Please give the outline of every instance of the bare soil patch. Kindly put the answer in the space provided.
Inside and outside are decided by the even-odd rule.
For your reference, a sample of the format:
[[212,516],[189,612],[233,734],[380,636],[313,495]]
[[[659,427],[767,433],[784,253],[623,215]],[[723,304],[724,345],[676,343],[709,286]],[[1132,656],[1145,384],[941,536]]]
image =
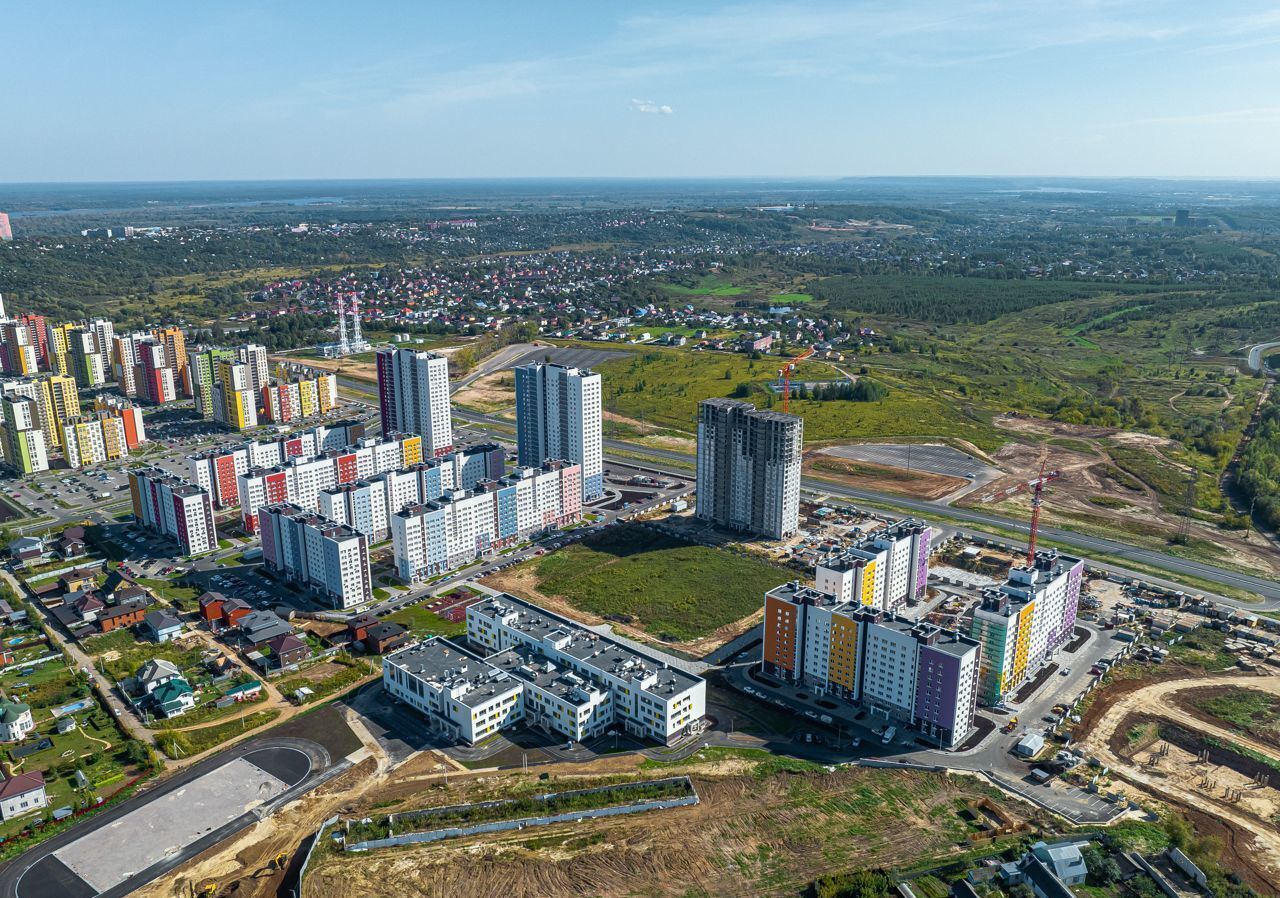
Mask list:
[[514,372],[507,370],[499,370],[480,377],[454,395],[454,400],[460,404],[469,406],[485,411],[495,411],[514,405],[515,401]]
[[928,472],[903,469],[829,455],[821,452],[811,452],[806,454],[802,467],[804,473],[855,487],[930,500],[941,499],[970,484],[967,479]]
[[831,774],[757,776],[740,772],[713,777],[700,770],[694,780],[702,802],[694,807],[460,840],[419,847],[322,860],[308,879],[306,894],[312,898],[354,898],[358,896],[442,896],[468,898],[501,894],[513,898],[559,898],[563,896],[686,895],[691,888],[713,895],[793,895],[821,872],[867,865],[887,866],[953,850],[957,846],[956,807],[985,790],[972,779],[895,771],[842,770]]

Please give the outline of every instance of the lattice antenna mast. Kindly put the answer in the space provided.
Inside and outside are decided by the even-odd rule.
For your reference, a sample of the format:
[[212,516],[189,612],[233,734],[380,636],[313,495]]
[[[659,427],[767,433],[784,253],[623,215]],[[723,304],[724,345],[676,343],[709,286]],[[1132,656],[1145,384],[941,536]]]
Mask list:
[[344,356],[348,354],[349,350],[345,313],[344,315],[345,303],[343,298],[340,295],[337,300],[338,338],[338,345],[337,350],[339,355]]

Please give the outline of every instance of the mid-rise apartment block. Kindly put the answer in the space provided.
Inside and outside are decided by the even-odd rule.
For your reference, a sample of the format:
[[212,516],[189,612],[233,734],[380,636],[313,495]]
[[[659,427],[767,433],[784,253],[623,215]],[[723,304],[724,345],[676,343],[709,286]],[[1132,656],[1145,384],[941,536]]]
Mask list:
[[[255,532],[257,509],[262,505],[288,501],[312,511],[320,511],[320,493],[331,488],[412,466],[422,458],[422,437],[392,434],[381,439],[365,438],[342,449],[324,449],[316,454],[291,456],[268,467],[257,465],[264,460],[258,454],[264,443],[245,443],[248,454],[246,470],[237,476],[237,494],[240,502],[243,525],[247,532]],[[267,443],[267,448],[281,444]]]
[[39,404],[28,396],[9,394],[0,398],[0,441],[3,445],[5,463],[12,469],[24,475],[49,470],[48,453],[44,433],[40,426]]
[[982,646],[977,640],[944,630],[925,622],[917,622],[792,582],[766,593],[762,671],[772,677],[866,708],[900,724],[914,726],[946,748],[956,748],[972,730],[978,692]]
[[903,520],[890,525],[859,540],[852,546],[824,554],[815,562],[815,585],[818,590],[835,595],[838,599],[893,612],[923,599],[926,594],[932,527],[917,520]]
[[1074,631],[1083,575],[1083,560],[1049,550],[1037,552],[1033,564],[1013,566],[1004,585],[987,589],[970,625],[970,635],[983,645],[982,701],[994,705],[1001,703],[1024,683],[1034,677],[1070,639]]
[[160,405],[176,401],[178,397],[178,384],[175,377],[175,367],[171,364],[167,349],[164,344],[151,337],[134,342],[134,348],[138,361],[135,371],[135,380],[138,398],[153,404]]
[[604,495],[602,435],[601,376],[593,371],[551,364],[532,363],[515,368],[518,461],[521,466],[536,467],[548,459],[563,459],[578,465],[582,468],[583,501],[588,502]]
[[235,350],[236,358],[245,364],[248,372],[249,387],[256,395],[260,395],[269,382],[267,350],[264,346],[257,344],[245,344],[240,346]]
[[111,351],[114,341],[114,325],[111,320],[103,318],[89,320],[84,326],[85,330],[92,334],[95,350],[99,357],[101,370],[105,376],[109,374],[111,369]]
[[99,416],[103,414],[120,419],[123,428],[125,443],[129,451],[135,450],[147,440],[144,417],[141,409],[135,406],[127,400],[107,394],[101,394],[95,397],[94,410]]
[[318,514],[289,503],[264,506],[259,513],[264,566],[268,570],[292,582],[299,582],[337,609],[351,608],[372,601],[372,582],[369,564],[368,538],[346,525],[336,523]]
[[164,347],[167,365],[172,371],[172,378],[175,391],[187,393],[186,384],[186,368],[188,357],[184,333],[181,327],[171,326],[153,331],[152,338]]
[[787,414],[758,410],[748,403],[725,399],[708,399],[699,404],[697,468],[697,516],[725,528],[782,540],[798,530],[803,434],[803,418]]
[[424,451],[428,457],[443,455],[452,451],[453,435],[447,359],[435,353],[402,349],[380,349],[375,356],[382,427],[384,433],[396,432],[420,434],[424,440]]
[[70,356],[70,333],[75,330],[75,325],[69,323],[57,324],[46,322],[46,340],[49,368],[54,374],[72,375]]
[[466,607],[468,644],[486,653],[484,661],[522,682],[525,714],[530,723],[576,740],[600,735],[615,727],[633,736],[669,745],[694,730],[705,717],[705,681],[623,644],[589,630],[578,623],[505,593]]
[[20,376],[28,376],[36,374],[39,368],[39,346],[25,320],[0,320],[0,363],[5,373]]
[[488,480],[475,484],[474,490],[451,489],[434,499],[427,498],[425,488],[417,501],[389,513],[396,576],[410,584],[465,565],[489,552],[514,544],[540,531],[566,526],[582,519],[580,468],[567,462],[548,461],[538,468],[522,468],[495,481]]
[[93,331],[78,327],[69,327],[65,332],[68,348],[68,371],[82,388],[93,388],[105,384],[107,368],[103,363],[103,358],[97,349]]
[[215,379],[212,390],[213,416],[215,420],[236,430],[247,430],[258,426],[257,405],[259,393],[252,388],[252,377],[250,368],[245,362],[224,358],[218,360],[215,371]]
[[103,412],[89,418],[74,418],[64,423],[64,456],[69,467],[77,468],[95,465],[110,460],[126,457],[129,452],[123,419]]
[[266,420],[275,424],[285,424],[327,413],[337,407],[338,399],[336,374],[323,374],[316,377],[265,386],[262,390],[263,404]]
[[23,396],[36,402],[37,425],[43,434],[46,452],[51,452],[63,446],[63,428],[64,422],[80,414],[79,395],[75,382],[72,378],[56,375],[44,375],[37,377],[12,378],[0,382],[0,395],[11,396]]
[[[363,439],[365,427],[357,422],[346,422],[330,426],[326,425],[288,435],[215,448],[187,457],[189,478],[210,493],[216,507],[225,508],[240,505],[238,477],[254,467],[265,468],[274,467],[294,458],[310,458],[322,452],[349,446]],[[402,449],[402,455],[412,457],[412,448]]]
[[187,481],[154,466],[129,471],[129,483],[135,521],[141,526],[177,541],[185,555],[192,555],[212,551],[218,546],[211,500],[208,493]]
[[186,391],[193,396],[196,410],[204,419],[213,419],[215,411],[213,393],[219,362],[235,359],[232,350],[215,348],[205,348],[188,352],[185,376],[188,382]]

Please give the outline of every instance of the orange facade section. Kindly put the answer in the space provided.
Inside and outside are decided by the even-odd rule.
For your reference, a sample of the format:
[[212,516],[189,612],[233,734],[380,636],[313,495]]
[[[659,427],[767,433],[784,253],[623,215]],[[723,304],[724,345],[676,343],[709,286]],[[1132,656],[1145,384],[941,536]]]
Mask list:
[[791,603],[767,595],[765,607],[763,659],[781,669],[794,671],[796,664],[798,632],[797,619],[798,608]]

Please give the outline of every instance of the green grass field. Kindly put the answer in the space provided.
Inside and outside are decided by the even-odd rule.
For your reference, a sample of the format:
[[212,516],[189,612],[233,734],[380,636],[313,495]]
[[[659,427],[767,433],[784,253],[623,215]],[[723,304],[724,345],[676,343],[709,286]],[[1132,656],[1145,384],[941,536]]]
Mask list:
[[[622,416],[688,434],[695,431],[698,402],[710,397],[740,397],[759,406],[780,409],[781,399],[768,389],[784,359],[772,356],[754,360],[741,354],[691,352],[685,349],[646,347],[645,351],[597,365],[605,386],[605,408]],[[996,449],[1006,438],[990,424],[993,412],[940,393],[926,376],[896,367],[901,362],[895,355],[893,367],[874,365],[874,377],[889,388],[889,396],[880,402],[792,400],[791,412],[805,418],[805,442],[906,437],[959,438],[987,449]],[[839,378],[839,373],[828,364],[812,360],[801,364],[792,379],[823,381]]]
[[662,288],[676,295],[695,296],[736,296],[748,292],[748,288],[736,285],[731,280],[715,275],[704,275],[692,287],[680,284],[664,284]]
[[620,527],[605,531],[533,562],[542,592],[560,596],[575,606],[605,617],[637,624],[651,634],[667,639],[686,640],[701,637],[760,610],[764,592],[791,579],[789,572],[759,560],[716,549],[690,544],[638,527]]
[[191,756],[236,738],[276,719],[280,714],[280,710],[268,710],[255,712],[245,717],[223,723],[191,730],[166,730],[158,733],[157,744],[166,756],[177,759]]
[[418,639],[434,636],[450,637],[463,635],[467,631],[465,622],[452,622],[421,606],[411,605],[385,617],[388,622],[398,623],[405,627]]
[[1265,692],[1244,688],[1230,687],[1215,695],[1193,700],[1195,706],[1209,714],[1226,722],[1248,734],[1273,740],[1280,730],[1280,698]]

